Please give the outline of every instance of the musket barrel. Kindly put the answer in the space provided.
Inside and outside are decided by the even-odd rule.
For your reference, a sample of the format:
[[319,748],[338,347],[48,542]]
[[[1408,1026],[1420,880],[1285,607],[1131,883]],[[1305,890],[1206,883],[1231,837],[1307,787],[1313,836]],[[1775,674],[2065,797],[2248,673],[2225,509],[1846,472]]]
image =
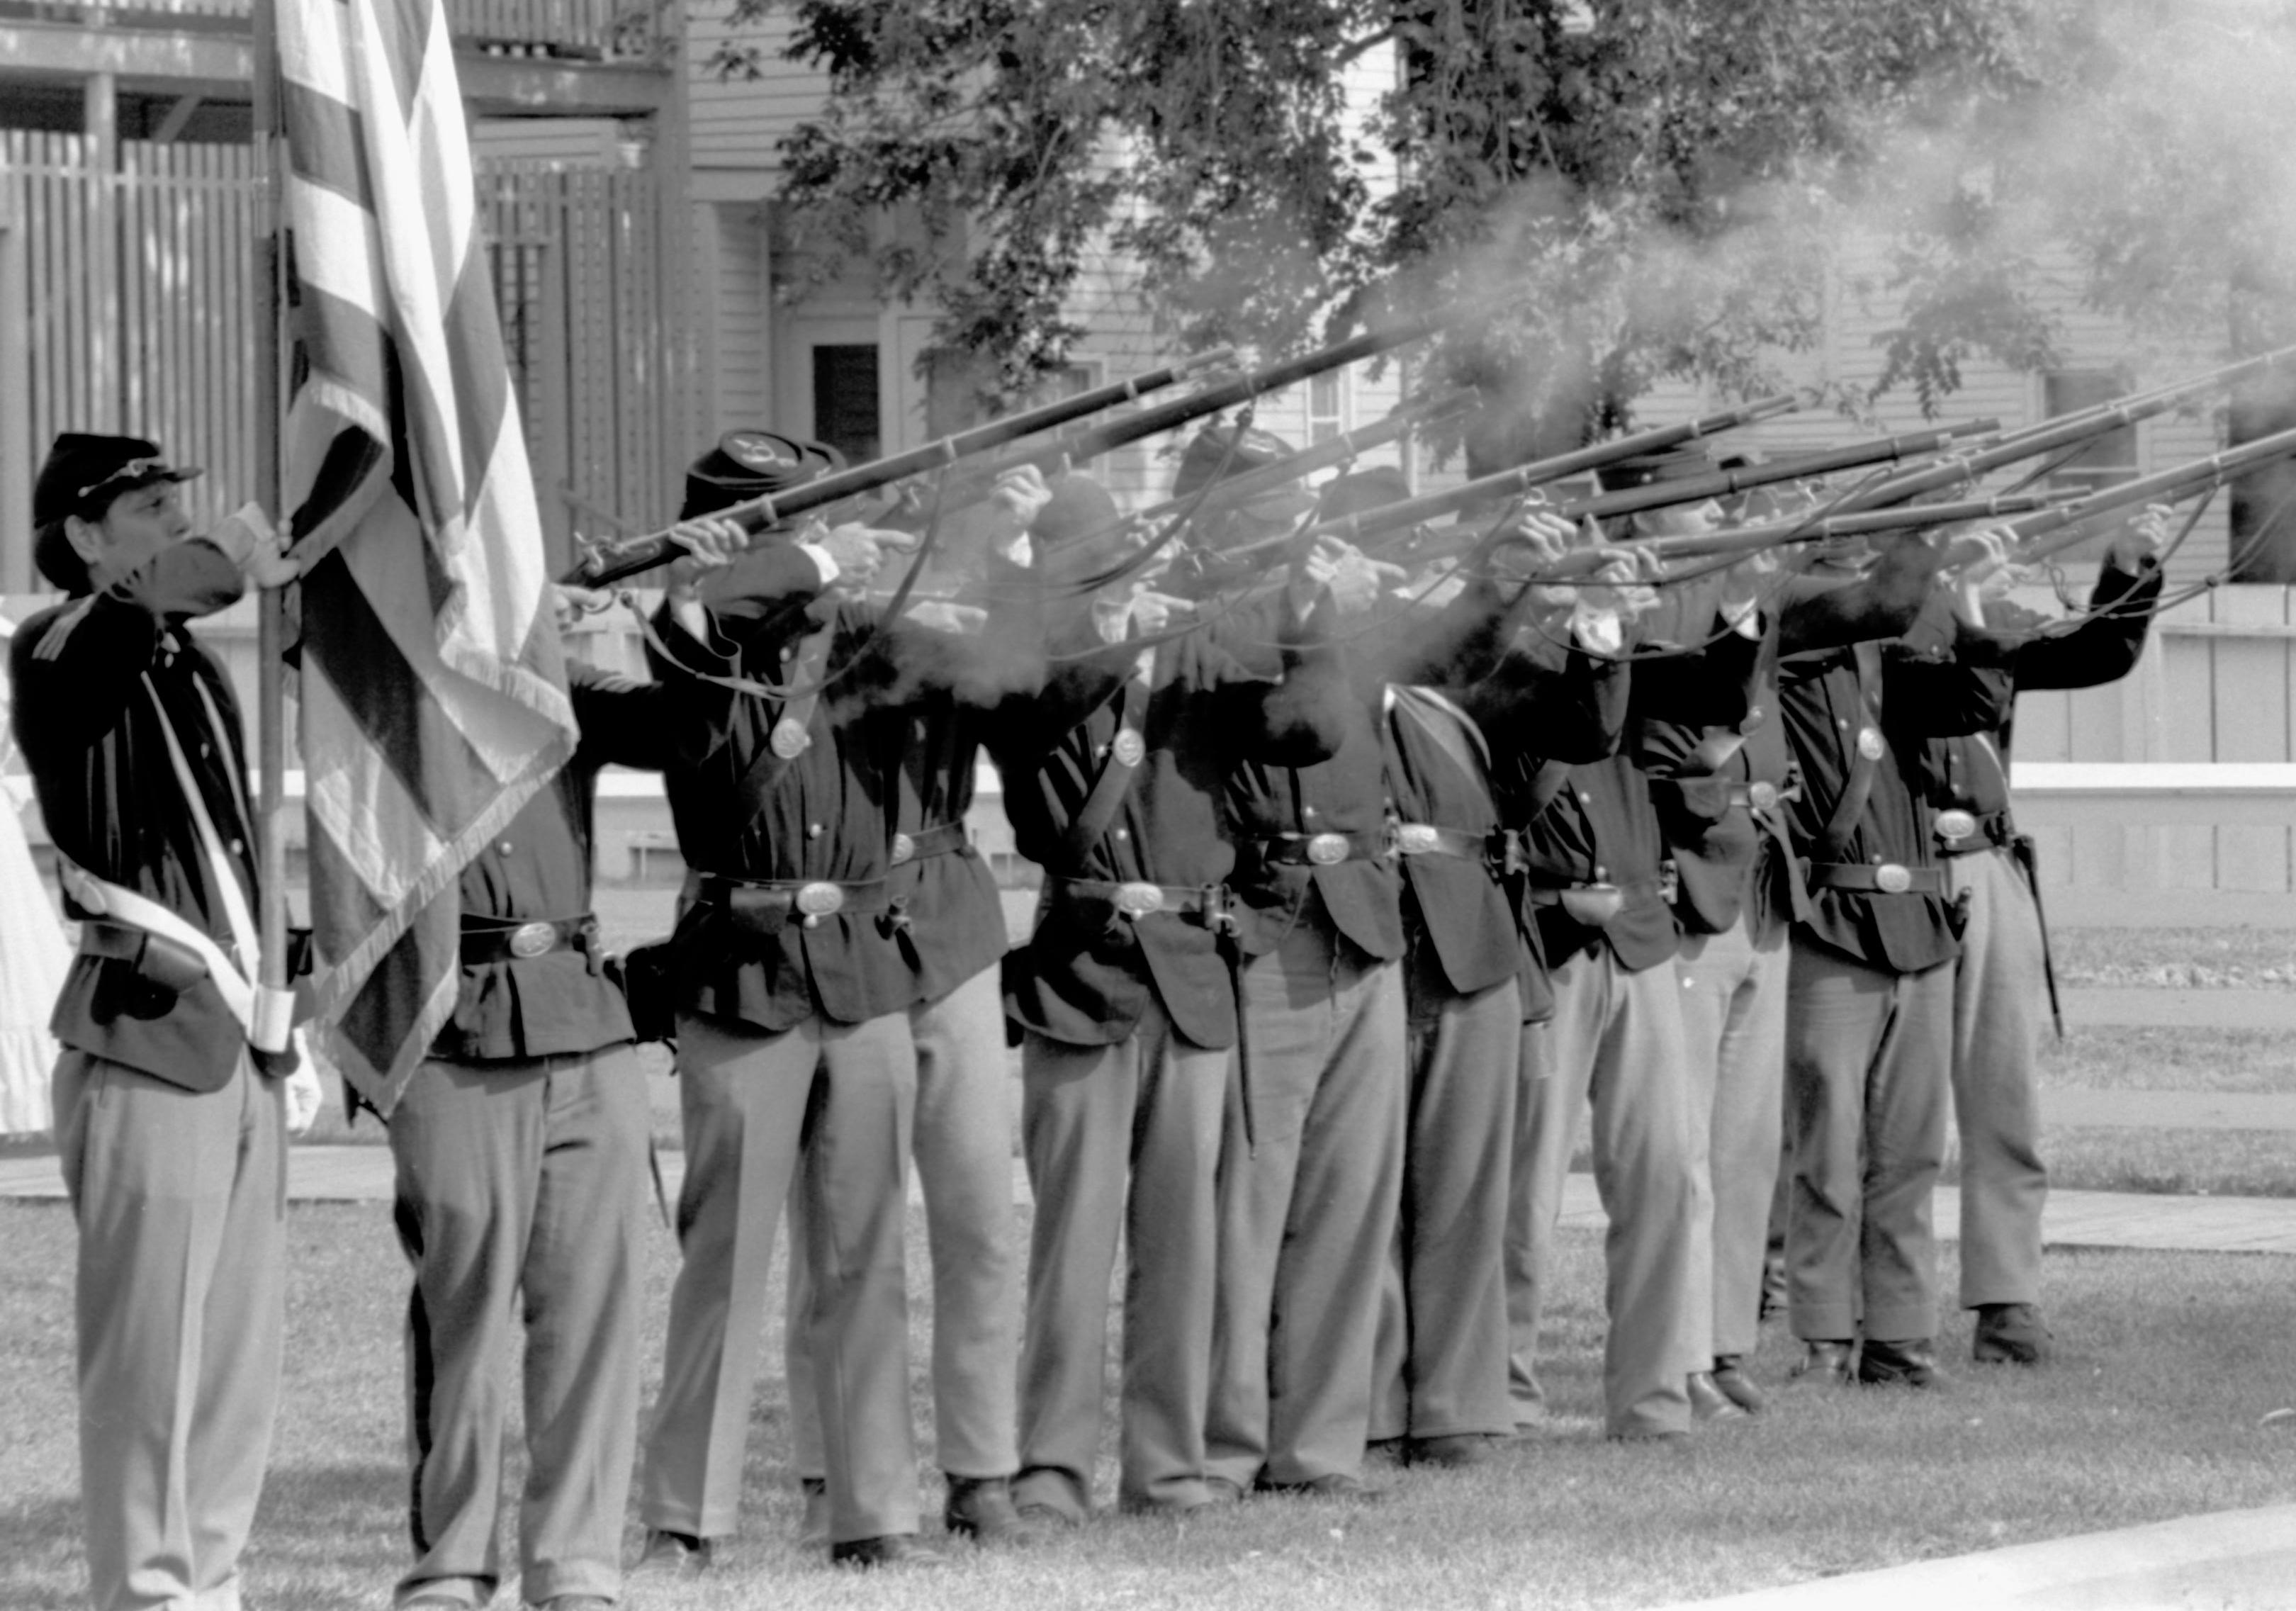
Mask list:
[[[2104,489],[2075,502],[2010,522],[2007,529],[2019,544],[2018,560],[2028,561],[2083,539],[2087,533],[2073,533],[2056,543],[2037,543],[2036,539],[2120,507],[2152,501],[2174,501],[2221,482],[2258,465],[2296,453],[2296,428],[2264,437],[2210,456]],[[1976,557],[1974,551],[1964,553],[1958,547],[1947,556],[1948,564]]]
[[[755,532],[777,524],[791,515],[824,505],[1072,422],[1180,382],[1233,358],[1232,349],[1220,349],[1186,358],[1167,366],[1071,396],[808,481],[781,496],[744,501],[716,514]],[[624,542],[596,567],[585,561],[563,579],[585,586],[602,586],[675,558],[678,548],[661,532]]]
[[1472,386],[1403,404],[1380,420],[1306,448],[1279,461],[1219,481],[1201,492],[1166,500],[1137,513],[1123,515],[1074,539],[1079,545],[1095,543],[1125,530],[1148,526],[1171,518],[1193,505],[1206,515],[1295,481],[1392,441],[1415,427],[1464,411],[1479,401],[1480,391]]
[[2168,405],[2216,387],[2235,384],[2296,360],[2296,344],[2245,358],[2161,387],[2133,392],[2012,433],[2003,439],[2005,445],[2063,423],[2099,416],[2123,407]]
[[1234,561],[1326,534],[1356,544],[1475,505],[1511,498],[1542,484],[1646,452],[1654,452],[1794,409],[1799,404],[1793,394],[1778,394],[1750,404],[1674,425],[1656,428],[1538,461],[1447,489],[1357,514],[1318,523],[1298,532],[1266,538],[1225,550],[1221,557]]
[[1844,508],[1854,511],[1878,507],[1983,475],[2005,464],[2049,452],[2168,411],[2189,395],[2256,374],[2296,359],[2296,347],[2288,347],[2236,363],[2187,380],[2023,429],[1984,448],[1942,465],[1895,477],[1848,500]]

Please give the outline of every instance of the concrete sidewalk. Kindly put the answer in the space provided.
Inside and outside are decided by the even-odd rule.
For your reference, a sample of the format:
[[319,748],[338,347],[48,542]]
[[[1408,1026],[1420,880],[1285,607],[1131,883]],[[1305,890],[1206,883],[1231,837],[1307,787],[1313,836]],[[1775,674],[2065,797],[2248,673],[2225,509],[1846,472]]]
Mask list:
[[[2044,1222],[2045,1240],[2051,1246],[2090,1248],[2128,1247],[2169,1251],[2296,1253],[2296,1199],[2176,1196],[2056,1190],[2050,1195]],[[297,1146],[290,1155],[290,1196],[296,1202],[388,1202],[392,1189],[392,1161],[385,1146]],[[0,1158],[0,1197],[60,1199],[65,1194],[54,1156]],[[1562,1206],[1564,1225],[1599,1229],[1606,1221],[1590,1174],[1570,1176]],[[1935,1223],[1940,1238],[1954,1240],[1959,1225],[1959,1192],[1945,1187],[1935,1196]],[[667,1150],[659,1155],[665,1188],[674,1200],[683,1173],[683,1154]],[[1013,1172],[1014,1202],[1029,1201],[1027,1177],[1016,1159]]]
[[[2261,1611],[2296,1607],[2296,1504],[2205,1515],[1837,1577],[1694,1603],[1696,1611],[1816,1611],[1853,1607],[1856,1611],[1929,1611],[1946,1606],[1973,1611],[2152,1611],[2162,1607]],[[1693,1611],[1686,1604],[1668,1611]]]

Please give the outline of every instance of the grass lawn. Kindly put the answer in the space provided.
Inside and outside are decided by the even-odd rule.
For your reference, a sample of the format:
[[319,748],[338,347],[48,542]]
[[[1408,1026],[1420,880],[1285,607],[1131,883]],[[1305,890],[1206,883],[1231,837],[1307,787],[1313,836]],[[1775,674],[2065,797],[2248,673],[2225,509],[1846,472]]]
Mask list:
[[[956,1567],[937,1575],[847,1576],[791,1543],[799,1511],[784,1449],[776,1314],[754,1415],[742,1532],[715,1577],[650,1593],[635,1611],[715,1611],[749,1606],[1370,1607],[1644,1606],[2222,1508],[2296,1500],[2296,1432],[2259,1426],[2266,1412],[2296,1401],[2288,1294],[2296,1262],[2259,1255],[2051,1254],[2048,1308],[2064,1357],[2041,1372],[1976,1371],[1958,1318],[1943,1341],[1953,1379],[1940,1393],[1781,1391],[1773,1416],[1668,1448],[1609,1446],[1597,1434],[1600,1251],[1590,1235],[1564,1237],[1548,1352],[1557,1419],[1494,1467],[1469,1474],[1403,1473],[1394,1504],[1370,1510],[1270,1499],[1189,1525],[1111,1517],[1032,1556],[1004,1558],[959,1549]],[[405,1273],[382,1207],[300,1206],[292,1212],[290,1357],[272,1474],[247,1565],[250,1596],[264,1608],[382,1607],[405,1554],[398,1328]],[[60,1205],[0,1205],[0,1603],[16,1611],[65,1611],[79,1603],[70,1330],[71,1221]],[[673,1248],[658,1225],[650,1237],[647,1368],[657,1372]],[[1756,1374],[1775,1385],[1792,1350],[1775,1327],[1766,1336]],[[924,1283],[918,1282],[911,1359],[925,1359]],[[920,1467],[930,1515],[939,1499],[929,1457]],[[922,1269],[922,1227],[912,1225],[912,1269]]]

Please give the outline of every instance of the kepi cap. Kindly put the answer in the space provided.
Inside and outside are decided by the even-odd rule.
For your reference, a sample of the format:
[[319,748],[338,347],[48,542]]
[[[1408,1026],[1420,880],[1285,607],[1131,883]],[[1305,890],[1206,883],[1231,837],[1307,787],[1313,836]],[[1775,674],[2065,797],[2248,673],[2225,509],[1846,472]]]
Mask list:
[[34,560],[41,573],[59,588],[76,592],[86,585],[86,569],[62,530],[66,516],[100,519],[113,500],[127,493],[159,482],[184,482],[204,473],[201,468],[168,465],[155,442],[144,439],[80,432],[59,433],[37,478],[33,492],[32,515],[36,529]]
[[692,463],[687,471],[680,520],[693,519],[758,497],[779,494],[845,466],[844,456],[829,444],[798,440],[761,429],[742,429],[726,432],[716,446]]
[[[1175,478],[1171,495],[1177,498],[1191,497],[1213,481],[1227,479],[1291,458],[1298,451],[1287,441],[1272,432],[1251,427],[1238,433],[1234,426],[1207,426],[1192,440],[1184,453]],[[1303,489],[1276,488],[1234,506],[1252,518],[1273,522],[1289,522],[1316,508],[1316,497]]]
[[1711,473],[1718,468],[1711,454],[1702,446],[1688,445],[1636,455],[1597,467],[1597,484],[1606,492],[1620,491],[1660,482],[1685,480]]

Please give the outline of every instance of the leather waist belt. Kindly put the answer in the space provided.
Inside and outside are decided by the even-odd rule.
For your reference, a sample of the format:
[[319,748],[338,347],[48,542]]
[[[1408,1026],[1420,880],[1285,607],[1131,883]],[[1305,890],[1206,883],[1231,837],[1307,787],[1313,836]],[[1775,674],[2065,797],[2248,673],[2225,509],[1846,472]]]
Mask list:
[[597,926],[594,916],[586,914],[570,918],[513,923],[463,916],[461,933],[460,958],[464,966],[534,958],[562,949],[594,950]]
[[1767,810],[1781,803],[1800,799],[1803,791],[1799,780],[1784,785],[1763,781],[1746,782],[1728,785],[1727,798],[1731,805],[1755,810]]
[[1388,852],[1383,834],[1328,832],[1310,834],[1290,833],[1259,838],[1253,842],[1257,856],[1263,864],[1280,865],[1330,866],[1351,859],[1376,859]]
[[968,837],[963,822],[950,822],[922,829],[914,834],[896,834],[891,842],[889,858],[890,865],[898,866],[955,851],[966,845]]
[[2016,835],[2013,823],[2007,810],[1980,813],[1956,809],[1938,811],[1933,818],[1934,836],[1939,853],[1948,855],[1965,854],[1986,849],[2007,847]]
[[1833,889],[1863,893],[1943,895],[1948,894],[1948,879],[1943,870],[1936,867],[1911,867],[1890,862],[1877,864],[1804,863],[1804,872],[1810,889]]
[[1444,856],[1484,862],[1497,868],[1506,866],[1507,835],[1500,830],[1484,834],[1419,823],[1398,823],[1392,829],[1392,843],[1397,853],[1405,856]]
[[1078,900],[1106,902],[1128,921],[1160,913],[1200,919],[1206,926],[1217,928],[1228,921],[1229,892],[1224,884],[1200,886],[1172,886],[1141,881],[1110,881],[1069,878],[1054,875],[1048,883],[1058,896]]
[[685,899],[721,907],[738,921],[770,920],[764,926],[775,927],[793,916],[811,926],[829,915],[881,913],[891,909],[891,893],[883,879],[845,883],[827,880],[749,880],[708,873],[689,874]]

